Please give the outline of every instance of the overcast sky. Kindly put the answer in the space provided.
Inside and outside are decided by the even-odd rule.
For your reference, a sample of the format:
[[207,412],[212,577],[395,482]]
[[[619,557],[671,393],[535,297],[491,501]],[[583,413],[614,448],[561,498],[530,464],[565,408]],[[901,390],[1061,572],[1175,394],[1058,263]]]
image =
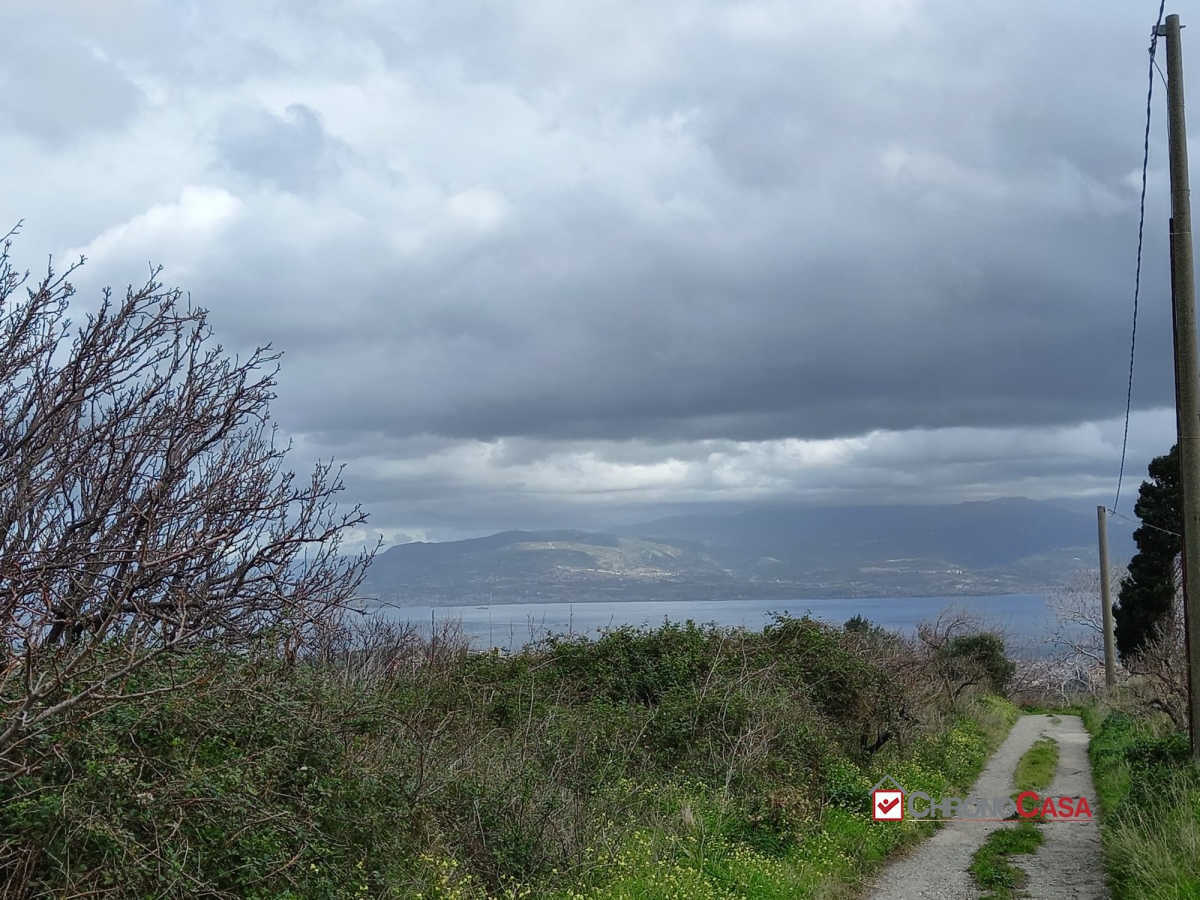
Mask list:
[[[1119,463],[1128,362],[1148,42],[1158,4],[1128,0],[784,0],[778,3],[719,0],[328,0],[0,1],[9,40],[0,59],[0,223],[26,222],[13,254],[22,268],[86,254],[79,300],[144,279],[148,260],[210,312],[217,335],[232,351],[270,342],[285,353],[275,417],[295,443],[294,466],[333,456],[347,464],[348,500],[364,504],[386,540],[459,538],[513,527],[600,526],[671,512],[775,501],[854,503],[952,501],[1011,495],[1112,499]],[[1173,443],[1164,90],[1156,85],[1143,290],[1126,497],[1132,499],[1149,460]],[[1200,5],[1178,4],[1185,19],[1200,25]]]

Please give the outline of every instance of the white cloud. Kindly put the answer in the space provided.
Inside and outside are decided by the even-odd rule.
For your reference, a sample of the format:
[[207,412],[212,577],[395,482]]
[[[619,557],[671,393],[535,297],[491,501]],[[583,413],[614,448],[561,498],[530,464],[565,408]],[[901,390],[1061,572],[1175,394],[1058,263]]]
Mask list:
[[[1123,422],[1114,420],[1068,427],[995,429],[955,428],[901,432],[877,431],[855,438],[828,440],[787,439],[750,442],[706,441],[680,446],[641,442],[528,442],[508,440],[435,443],[423,449],[409,445],[392,457],[378,455],[365,446],[351,453],[353,470],[388,497],[401,497],[414,485],[429,483],[456,497],[475,493],[518,509],[532,497],[554,498],[569,519],[570,511],[672,502],[750,502],[763,500],[868,504],[880,502],[953,502],[1017,495],[1038,499],[1092,496],[1109,503],[1116,486]],[[1171,409],[1136,414],[1123,494],[1126,501],[1135,496],[1148,457],[1166,452],[1173,440],[1174,418]]]
[[452,217],[471,227],[486,231],[495,228],[503,220],[505,204],[503,198],[495,192],[484,189],[473,189],[456,193],[447,200],[448,211]]
[[69,258],[81,254],[102,263],[114,255],[144,254],[147,250],[170,252],[175,260],[186,259],[198,245],[211,240],[237,215],[242,204],[240,200],[219,187],[189,185],[183,188],[177,201],[155,205],[124,223],[108,228],[82,248],[68,252]]

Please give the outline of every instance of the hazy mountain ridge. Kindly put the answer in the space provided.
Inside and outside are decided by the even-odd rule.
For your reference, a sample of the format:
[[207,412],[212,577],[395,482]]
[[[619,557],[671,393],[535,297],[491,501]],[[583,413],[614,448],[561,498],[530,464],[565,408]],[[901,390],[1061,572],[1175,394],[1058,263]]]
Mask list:
[[[1068,577],[1075,568],[1096,566],[1096,518],[1041,501],[1008,498],[946,506],[918,506],[756,509],[728,515],[675,516],[595,533],[574,530],[510,531],[460,542],[399,544],[379,556],[368,572],[363,593],[407,605],[644,599],[730,599],[745,597],[903,596],[1037,592]],[[1126,559],[1132,551],[1131,526],[1118,520],[1109,527],[1113,560]]]
[[[911,558],[934,557],[966,566],[983,567],[1003,566],[1046,551],[1066,547],[1094,547],[1096,539],[1095,519],[1048,503],[1015,498],[994,501],[965,503],[952,506],[899,506],[769,509],[748,511],[731,516],[678,516],[622,528],[619,533],[644,535],[648,537],[691,540],[748,558],[763,556],[789,557],[818,555],[849,561],[861,558]],[[1114,541],[1124,532],[1114,524]]]

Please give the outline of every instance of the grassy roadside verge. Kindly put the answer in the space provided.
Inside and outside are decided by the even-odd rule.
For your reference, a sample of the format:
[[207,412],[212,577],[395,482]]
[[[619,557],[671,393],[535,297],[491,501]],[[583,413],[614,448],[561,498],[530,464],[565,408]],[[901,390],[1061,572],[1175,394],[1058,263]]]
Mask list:
[[[992,832],[985,843],[974,855],[969,871],[978,887],[986,893],[983,900],[1011,900],[1023,886],[1027,877],[1024,871],[1012,863],[1011,856],[1032,853],[1043,843],[1043,834],[1032,821],[1023,821],[1010,828],[1003,828]],[[1043,738],[1034,743],[1020,758],[1014,774],[1014,782],[1018,792],[1046,790],[1053,780],[1058,765],[1059,753],[1057,742],[1049,738]]]
[[1188,736],[1165,727],[1166,723],[1090,706],[1083,713],[1084,722],[1092,736],[1089,753],[1100,807],[1103,851],[1114,900],[1195,900],[1200,897],[1200,768],[1188,761]]

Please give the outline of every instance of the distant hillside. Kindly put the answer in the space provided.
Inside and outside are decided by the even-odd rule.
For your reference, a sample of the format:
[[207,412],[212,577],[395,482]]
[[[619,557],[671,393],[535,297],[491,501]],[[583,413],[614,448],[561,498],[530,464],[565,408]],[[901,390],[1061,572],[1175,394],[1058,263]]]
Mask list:
[[[374,560],[363,589],[366,594],[407,605],[527,602],[540,600],[729,599],[740,597],[898,596],[1036,592],[1066,577],[1076,568],[1096,566],[1096,518],[1044,502],[1010,498],[953,505],[756,509],[728,515],[677,516],[596,533],[569,530],[540,532],[509,531],[483,538],[445,543],[414,543],[394,546]],[[1133,551],[1130,524],[1115,519],[1109,527],[1113,560],[1126,559]]]
[[[733,515],[679,516],[613,529],[619,533],[698,542],[744,564],[756,558],[774,557],[805,564],[820,561],[847,563],[910,558],[935,558],[972,568],[1002,567],[1056,550],[1080,548],[1096,552],[1096,517],[1068,510],[1051,503],[1018,498],[1004,499],[955,505],[776,508],[753,510]],[[1132,526],[1117,519],[1110,526],[1110,542],[1114,558],[1132,554]]]
[[687,596],[687,589],[699,583],[726,589],[736,589],[737,578],[717,564],[700,546],[690,542],[566,530],[545,532],[509,531],[483,538],[443,543],[412,543],[392,547],[377,558],[370,568],[363,592],[399,602],[422,603],[520,602],[537,598],[587,600]]

